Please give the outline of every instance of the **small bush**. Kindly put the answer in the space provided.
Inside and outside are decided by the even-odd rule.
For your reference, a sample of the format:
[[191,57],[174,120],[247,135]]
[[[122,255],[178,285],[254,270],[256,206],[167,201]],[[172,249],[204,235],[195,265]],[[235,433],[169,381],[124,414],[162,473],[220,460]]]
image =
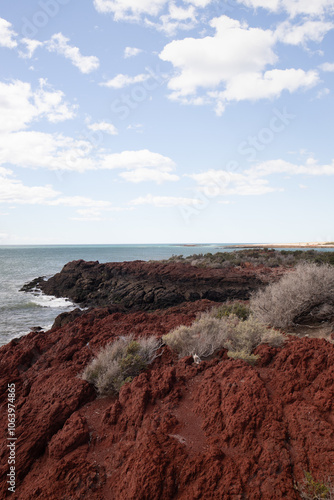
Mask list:
[[196,319],[192,325],[188,327],[183,325],[176,328],[163,337],[163,341],[178,353],[180,357],[197,354],[201,359],[207,357],[213,354],[220,349],[225,348],[232,352],[244,352],[250,355],[252,350],[260,344],[265,343],[277,346],[283,344],[284,338],[281,333],[274,330],[270,330],[264,325],[258,322],[254,317],[250,316],[247,320],[243,321],[233,314],[217,318],[217,309],[213,309],[212,311],[203,313]]
[[253,366],[255,365],[260,358],[260,355],[250,354],[243,350],[244,351],[238,351],[232,352],[234,351],[228,351],[227,356],[233,359],[241,359]]
[[275,327],[284,328],[301,323],[318,321],[322,321],[328,319],[334,315],[334,267],[327,264],[318,265],[313,263],[302,263],[297,265],[295,270],[286,274],[278,281],[255,293],[251,299],[251,310],[255,317],[261,322]]
[[236,322],[235,327],[230,329],[227,333],[226,337],[225,346],[229,351],[236,352],[244,351],[250,354],[258,345],[265,343],[278,347],[284,342],[284,336],[279,332],[272,329],[268,329],[265,325],[261,323],[252,316],[250,316],[248,320]]
[[312,476],[310,472],[304,472],[305,477],[303,483],[298,483],[296,488],[300,494],[301,498],[304,500],[334,500],[334,490],[331,486],[326,484],[322,482],[317,482]]
[[88,382],[93,384],[100,395],[106,395],[119,392],[120,388],[126,383],[129,382],[150,364],[157,356],[157,350],[161,347],[161,342],[154,337],[145,338],[136,340],[131,336],[122,337],[101,349],[98,355],[87,366],[82,374],[82,378]]
[[217,309],[216,317],[220,319],[223,317],[229,316],[232,314],[236,315],[239,319],[244,320],[248,319],[248,318],[250,314],[250,309],[248,305],[242,304],[238,302],[230,303],[231,302],[227,302],[221,306]]

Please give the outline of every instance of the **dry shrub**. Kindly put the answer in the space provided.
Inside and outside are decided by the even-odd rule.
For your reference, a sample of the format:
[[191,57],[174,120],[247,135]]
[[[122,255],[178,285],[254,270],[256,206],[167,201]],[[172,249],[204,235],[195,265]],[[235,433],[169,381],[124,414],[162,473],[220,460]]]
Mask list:
[[221,320],[215,317],[209,312],[205,312],[198,317],[190,327],[182,325],[176,328],[163,337],[163,341],[174,350],[179,353],[180,357],[196,354],[203,359],[213,354],[215,350],[223,347],[222,342],[224,338],[224,322]]
[[236,315],[224,316],[217,318],[217,309],[214,309],[210,312],[202,313],[189,328],[183,325],[176,328],[163,337],[163,341],[178,353],[180,357],[197,354],[200,358],[205,358],[213,354],[220,349],[225,348],[232,352],[244,352],[249,356],[252,350],[260,344],[265,343],[277,346],[283,344],[284,338],[281,333],[274,330],[270,330],[264,325],[260,323],[252,316],[244,321],[240,320]]
[[284,328],[295,325],[302,322],[324,321],[334,315],[334,267],[327,264],[318,265],[313,263],[301,263],[296,266],[295,270],[286,274],[278,281],[255,293],[251,299],[251,309],[254,316],[261,322],[275,327]]
[[130,335],[125,337],[121,337],[117,340],[101,349],[98,355],[87,366],[82,374],[82,378],[88,382],[93,384],[100,395],[106,395],[118,392],[124,383],[129,382],[150,364],[157,356],[157,352],[162,343],[154,337],[145,338],[134,340],[133,336]]

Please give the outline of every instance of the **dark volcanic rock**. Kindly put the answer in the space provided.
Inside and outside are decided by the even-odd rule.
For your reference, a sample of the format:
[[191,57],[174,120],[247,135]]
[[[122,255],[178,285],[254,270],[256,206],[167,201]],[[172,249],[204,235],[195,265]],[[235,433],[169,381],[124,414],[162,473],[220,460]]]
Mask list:
[[282,274],[283,270],[258,267],[224,269],[198,268],[187,264],[177,263],[146,262],[140,261],[102,264],[80,260],[71,262],[64,266],[61,272],[46,281],[42,280],[33,282],[34,286],[38,285],[45,294],[66,297],[77,303],[90,306],[108,306],[112,304],[118,304],[132,310],[150,310],[170,307],[188,301],[206,299],[218,302],[223,302],[229,299],[245,300],[249,298],[250,293]]
[[160,337],[179,324],[190,324],[197,313],[213,306],[215,302],[203,301],[184,303],[164,311],[123,313],[100,309],[87,312],[65,326],[46,333],[32,333],[0,349],[0,423],[3,438],[0,445],[0,498],[7,498],[8,451],[6,437],[7,421],[7,383],[16,383],[17,492],[11,497],[18,500],[73,500],[78,499],[101,500],[239,500],[296,500],[300,497],[294,487],[295,482],[301,481],[306,470],[317,480],[323,481],[333,474],[334,411],[334,345],[321,339],[304,339],[292,338],[280,349],[262,345],[256,351],[261,357],[259,364],[253,367],[240,360],[230,360],[223,350],[217,358],[195,365],[190,357],[180,359],[167,347],[148,369],[122,388],[118,397],[97,398],[92,386],[77,377],[102,346],[119,336],[131,333],[136,337],[155,335]]

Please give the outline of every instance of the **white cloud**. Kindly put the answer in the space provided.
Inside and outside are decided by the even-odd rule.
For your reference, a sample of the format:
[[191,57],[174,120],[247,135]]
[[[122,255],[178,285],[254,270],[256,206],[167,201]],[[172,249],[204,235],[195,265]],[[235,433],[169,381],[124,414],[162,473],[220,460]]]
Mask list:
[[209,5],[214,0],[185,0],[178,2],[175,0],[94,0],[94,5],[98,12],[103,13],[111,13],[116,21],[142,22],[149,27],[153,27],[170,35],[174,34],[179,29],[188,30],[194,27],[199,21],[199,9],[202,9]]
[[[62,171],[64,170],[81,172],[88,170],[96,169],[97,165],[96,161],[91,156],[93,146],[89,141],[77,140],[58,134],[51,134],[33,131],[22,131],[14,133],[0,135],[0,164],[4,164],[8,163],[16,166],[30,168],[43,168]],[[16,147],[19,143],[20,147]]]
[[282,188],[275,186],[271,186],[267,177],[273,175],[296,176],[294,175],[313,176],[334,176],[334,160],[329,165],[320,165],[313,157],[309,157],[304,165],[297,165],[281,159],[263,162],[248,169],[240,172],[233,172],[221,170],[212,170],[187,176],[196,181],[199,190],[206,195],[211,197],[231,195],[247,196],[252,195],[261,195],[276,191],[282,191]]
[[198,174],[192,174],[188,176],[196,181],[201,191],[206,195],[212,197],[218,196],[233,195],[249,196],[250,195],[260,195],[272,192],[276,189],[269,186],[269,182],[267,180],[259,178],[256,175],[252,176],[246,170],[242,173],[229,172],[222,170],[211,170]]
[[90,130],[95,131],[101,131],[107,133],[111,135],[117,135],[118,131],[116,127],[112,124],[108,122],[100,122],[92,123],[87,125]]
[[326,72],[334,72],[334,63],[332,63],[326,62],[319,66],[320,68],[321,69]]
[[134,130],[138,133],[143,133],[143,131],[144,125],[140,123],[136,123],[138,124],[131,124],[127,126],[127,129],[130,130]]
[[149,181],[153,181],[160,184],[166,181],[179,181],[179,176],[162,171],[148,168],[139,168],[128,172],[121,173],[120,176],[128,182],[137,183]]
[[64,94],[60,91],[50,90],[46,90],[47,84],[45,80],[40,80],[40,85],[38,89],[33,91],[29,83],[16,80],[9,83],[4,83],[0,82],[0,111],[1,117],[0,132],[7,132],[18,131],[24,129],[34,120],[45,117],[51,122],[57,122],[72,118],[74,115],[74,108],[64,101]]
[[275,32],[278,39],[279,40],[284,43],[294,45],[303,45],[310,41],[320,43],[328,32],[334,28],[334,23],[330,22],[309,20],[300,24],[294,24],[289,21],[285,21],[278,26]]
[[176,31],[180,29],[187,30],[191,29],[195,26],[197,22],[196,15],[196,11],[195,6],[191,5],[186,8],[181,7],[176,5],[174,2],[169,2],[169,10],[168,14],[162,15],[159,18],[159,22],[154,23],[146,19],[146,24],[166,33],[168,36],[174,35]]
[[277,61],[277,57],[273,51],[275,40],[272,32],[268,30],[255,29],[242,25],[236,20],[231,19],[225,16],[211,20],[210,25],[216,29],[216,35],[198,39],[190,38],[174,41],[166,45],[160,55],[162,60],[171,62],[180,73],[171,79],[168,86],[176,95],[185,96],[194,94],[199,87],[210,88],[217,86],[242,72],[260,71],[268,64],[273,64]]
[[150,194],[144,197],[139,197],[131,201],[130,204],[135,206],[142,205],[152,205],[156,207],[167,208],[171,207],[184,206],[194,206],[201,205],[202,201],[200,199],[186,198],[180,197],[158,196],[154,196]]
[[32,58],[32,57],[34,53],[37,48],[43,46],[43,43],[37,40],[27,38],[23,38],[19,41],[26,46],[26,52],[19,51],[19,53],[20,57],[29,59]]
[[115,21],[124,20],[139,20],[143,14],[153,16],[157,16],[166,4],[168,0],[94,0],[94,5],[97,11],[101,13],[113,13]]
[[316,95],[316,99],[321,99],[330,94],[330,89],[326,88],[322,88],[324,89],[319,90]]
[[121,169],[134,170],[138,168],[149,168],[158,169],[161,171],[169,172],[175,168],[175,163],[169,158],[158,153],[154,153],[146,149],[145,150],[131,151],[123,151],[122,153],[108,154],[103,157],[101,164],[101,168],[110,169]]
[[[103,150],[95,152],[92,143],[86,140],[78,140],[59,134],[50,134],[33,131],[21,131],[15,133],[0,135],[0,165],[9,164],[26,168],[45,168],[50,170],[63,171],[84,172],[90,170],[120,170],[127,171],[119,174],[124,180],[135,183],[146,181],[153,181],[159,183],[179,180],[178,176],[172,173],[176,166],[171,159],[162,155],[148,150],[126,151],[120,153],[108,154]],[[20,144],[19,149],[16,144]]]
[[[309,89],[320,82],[317,71],[305,71],[301,69],[278,69],[266,70],[267,65],[274,65],[279,59],[273,50],[278,38],[275,32],[258,28],[252,28],[226,16],[222,16],[212,20],[210,25],[217,30],[215,35],[202,38],[189,38],[174,41],[166,45],[160,55],[161,59],[172,63],[177,72],[169,81],[168,86],[171,91],[170,99],[186,104],[201,105],[210,102],[215,103],[217,115],[223,114],[226,103],[233,101],[265,99],[277,97],[285,90],[293,92],[299,89]],[[308,36],[316,37],[316,29],[305,28],[303,35],[299,34],[299,40]]]
[[82,73],[86,74],[90,73],[95,70],[99,68],[99,59],[95,56],[83,56],[80,52],[79,48],[69,45],[68,42],[71,41],[61,33],[57,33],[46,43],[46,47],[49,52],[55,52],[58,54],[63,56],[71,61],[73,65],[77,67]]
[[111,203],[107,201],[92,200],[92,199],[86,197],[76,196],[70,197],[61,197],[56,199],[49,202],[49,205],[54,206],[80,207],[88,207],[91,209],[108,209],[111,207]]
[[44,186],[26,186],[20,181],[12,177],[12,176],[9,170],[7,174],[3,174],[3,168],[0,174],[0,203],[36,204],[42,204],[57,196],[59,193],[54,190],[50,185]]
[[108,201],[94,200],[88,197],[74,196],[70,197],[62,196],[60,192],[54,190],[51,185],[41,186],[29,186],[25,185],[19,180],[15,178],[10,170],[0,168],[0,203],[5,204],[36,205],[41,205],[53,207],[57,207],[61,206],[73,208],[84,207],[77,211],[83,215],[101,214],[102,211],[117,211],[123,209],[116,207],[112,207],[112,204]]
[[184,0],[185,3],[193,5],[197,7],[199,7],[203,8],[209,5],[214,0]]
[[123,74],[118,74],[117,76],[110,80],[109,81],[100,83],[100,86],[103,86],[116,89],[120,89],[130,85],[143,82],[149,79],[152,76],[149,74],[140,74],[133,77]]
[[334,175],[334,159],[331,164],[321,165],[311,156],[306,161],[305,165],[297,165],[280,159],[264,162],[256,166],[252,167],[249,171],[250,174],[257,177],[275,174],[301,175],[320,176]]
[[333,12],[334,8],[332,0],[237,0],[237,2],[253,8],[258,8],[260,7],[268,10],[272,12],[286,11],[291,17],[301,14],[312,16],[321,16],[327,13],[329,14]]
[[17,47],[17,43],[15,39],[17,37],[17,33],[12,29],[12,24],[6,20],[2,18],[0,18],[0,47],[13,48]]
[[135,47],[126,47],[124,51],[124,57],[127,58],[134,57],[138,55],[143,52],[143,50]]
[[225,92],[213,92],[209,94],[217,99],[217,104],[221,103],[224,106],[226,102],[235,101],[248,100],[271,99],[280,96],[281,93],[286,90],[292,93],[299,89],[307,89],[317,85],[320,81],[319,76],[317,71],[310,71],[306,72],[300,69],[294,69],[280,70],[276,69],[265,72],[263,75],[259,73],[240,74],[233,78],[227,83]]

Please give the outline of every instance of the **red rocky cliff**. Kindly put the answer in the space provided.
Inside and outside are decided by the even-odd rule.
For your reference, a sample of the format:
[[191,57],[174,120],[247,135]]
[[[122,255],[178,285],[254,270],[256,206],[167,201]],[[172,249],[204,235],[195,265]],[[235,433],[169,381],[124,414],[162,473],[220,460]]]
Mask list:
[[[333,387],[334,365],[334,346],[323,339],[293,339],[279,349],[262,346],[256,351],[261,355],[261,362],[255,367],[229,359],[223,350],[217,359],[194,365],[191,358],[179,359],[167,348],[148,370],[122,388],[118,398],[112,397],[97,399],[93,388],[77,376],[98,349],[118,336],[132,332],[135,336],[162,335],[178,324],[191,324],[196,312],[214,305],[206,300],[160,312],[110,313],[106,310],[94,310],[62,328],[46,333],[32,333],[3,347],[0,352],[1,386],[1,403],[5,409],[7,382],[16,383],[17,443],[17,493],[11,497],[19,499],[137,499],[298,499],[293,482],[303,479],[303,471],[309,471],[317,478],[324,479],[333,473],[334,454]],[[1,498],[6,498],[7,449],[4,441],[0,449],[1,463]],[[6,411],[1,411],[1,429],[6,430]]]

